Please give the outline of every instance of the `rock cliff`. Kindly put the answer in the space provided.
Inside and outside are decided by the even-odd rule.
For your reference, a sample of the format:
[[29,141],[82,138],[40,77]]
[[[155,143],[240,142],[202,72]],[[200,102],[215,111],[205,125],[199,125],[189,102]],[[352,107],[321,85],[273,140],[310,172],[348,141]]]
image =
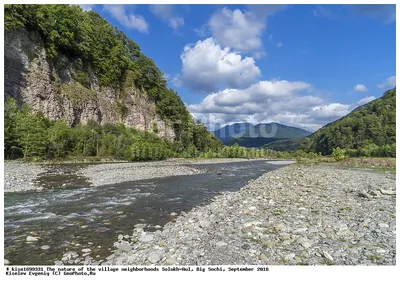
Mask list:
[[98,80],[93,71],[89,71],[84,85],[76,79],[82,72],[83,67],[80,59],[74,59],[61,55],[54,59],[49,59],[42,38],[38,35],[22,29],[5,32],[5,97],[9,96],[14,98],[19,104],[29,103],[35,111],[41,112],[51,120],[63,119],[71,126],[91,120],[95,120],[102,124],[109,123],[120,123],[140,130],[156,132],[159,136],[172,140],[176,137],[172,127],[158,116],[156,112],[156,105],[151,101],[143,90],[137,88],[133,85],[125,85],[124,90],[99,86]]

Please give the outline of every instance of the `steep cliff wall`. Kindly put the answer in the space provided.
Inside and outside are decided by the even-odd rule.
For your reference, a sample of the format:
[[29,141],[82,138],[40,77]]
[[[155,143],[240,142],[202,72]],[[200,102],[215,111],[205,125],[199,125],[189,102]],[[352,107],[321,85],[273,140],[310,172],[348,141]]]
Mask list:
[[133,85],[125,85],[123,92],[119,89],[115,89],[108,87],[100,87],[97,79],[92,70],[88,72],[85,86],[76,80],[84,68],[81,61],[72,59],[61,55],[55,59],[49,60],[43,42],[40,36],[21,29],[5,33],[5,97],[9,96],[15,98],[19,104],[29,103],[35,111],[40,111],[48,118],[52,120],[64,119],[71,126],[91,120],[96,120],[102,124],[109,123],[121,123],[140,130],[155,131],[160,136],[171,140],[175,138],[174,130],[156,114],[156,106],[142,90],[138,89]]

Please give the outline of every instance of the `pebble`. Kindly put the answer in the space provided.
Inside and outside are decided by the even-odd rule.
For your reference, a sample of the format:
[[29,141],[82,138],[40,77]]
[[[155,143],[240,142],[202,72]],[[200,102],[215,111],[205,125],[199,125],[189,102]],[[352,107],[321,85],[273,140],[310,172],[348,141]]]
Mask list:
[[249,244],[244,244],[240,247],[245,250],[249,250],[251,248]]
[[394,190],[390,190],[380,189],[379,191],[384,195],[395,195],[396,193],[396,191]]
[[153,241],[154,237],[154,235],[150,234],[142,233],[140,237],[139,236],[139,241],[145,243]]
[[150,253],[148,257],[147,256],[147,260],[151,262],[151,263],[155,263],[159,262],[162,258],[162,252],[158,252],[157,251]]
[[324,257],[331,261],[333,261],[333,257],[328,253],[329,252],[323,251],[323,253],[322,253]]
[[50,249],[50,246],[48,245],[45,245],[41,246],[42,251],[43,250],[47,250]]
[[27,236],[26,241],[29,242],[37,242],[39,237]]
[[169,257],[165,260],[165,264],[168,265],[173,265],[177,264],[177,260],[175,258]]
[[227,243],[223,241],[220,241],[216,243],[216,247],[220,248],[218,247],[224,247],[228,245]]
[[132,250],[132,246],[124,242],[118,245],[118,249],[125,252],[128,252]]

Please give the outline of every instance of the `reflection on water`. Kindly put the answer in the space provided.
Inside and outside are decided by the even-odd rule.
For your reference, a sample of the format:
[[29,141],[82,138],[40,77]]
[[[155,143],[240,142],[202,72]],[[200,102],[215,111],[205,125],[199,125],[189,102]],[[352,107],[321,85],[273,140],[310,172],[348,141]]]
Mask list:
[[[177,176],[148,180],[135,181],[103,186],[95,188],[89,187],[84,178],[75,175],[75,171],[80,167],[73,167],[69,165],[58,165],[53,167],[40,179],[46,188],[54,188],[41,193],[35,192],[13,193],[5,195],[4,221],[5,239],[5,256],[13,265],[52,265],[67,250],[79,251],[86,246],[93,250],[92,257],[103,258],[110,254],[110,249],[118,234],[132,235],[133,226],[138,223],[145,223],[149,225],[148,229],[153,230],[155,225],[162,226],[173,218],[170,213],[190,210],[194,206],[206,203],[220,191],[235,191],[246,184],[248,180],[253,179],[268,171],[281,167],[265,163],[265,161],[250,161],[246,162],[191,165],[208,171],[199,175]],[[25,241],[27,236],[41,237],[38,243],[29,243]],[[49,245],[51,249],[45,250],[40,249],[44,245]],[[63,183],[69,183],[61,189]]]

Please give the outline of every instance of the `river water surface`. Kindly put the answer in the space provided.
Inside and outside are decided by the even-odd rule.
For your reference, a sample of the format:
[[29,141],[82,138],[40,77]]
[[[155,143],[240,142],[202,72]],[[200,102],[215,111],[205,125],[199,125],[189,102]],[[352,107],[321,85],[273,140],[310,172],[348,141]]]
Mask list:
[[[37,179],[46,190],[42,192],[25,192],[4,194],[4,206],[5,258],[9,260],[11,265],[54,265],[55,261],[60,259],[66,251],[76,251],[80,253],[82,249],[87,247],[92,249],[92,255],[97,261],[110,255],[113,244],[119,234],[132,236],[133,226],[138,223],[144,223],[148,224],[147,230],[154,231],[156,225],[162,226],[175,218],[169,214],[190,210],[195,206],[208,203],[214,196],[223,191],[237,191],[251,179],[255,179],[264,173],[284,166],[269,164],[260,160],[254,161],[207,164],[192,164],[188,166],[206,170],[206,173],[196,175],[178,176],[128,182],[96,187],[91,187],[83,177],[79,177],[74,173],[83,166],[75,165],[56,165],[49,167],[47,172],[43,174]],[[40,236],[39,242],[31,243],[26,242],[27,236]],[[46,251],[40,248],[44,245],[51,246]]]

